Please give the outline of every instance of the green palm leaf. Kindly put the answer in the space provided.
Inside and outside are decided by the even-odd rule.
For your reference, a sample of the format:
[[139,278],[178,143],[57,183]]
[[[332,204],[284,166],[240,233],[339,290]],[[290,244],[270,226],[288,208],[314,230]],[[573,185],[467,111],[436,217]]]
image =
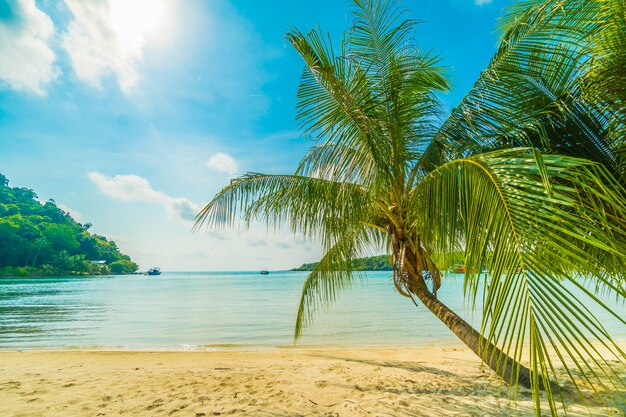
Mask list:
[[358,222],[367,217],[371,209],[367,194],[363,188],[355,184],[335,182],[323,179],[291,175],[271,175],[251,173],[234,180],[212,199],[196,217],[196,229],[206,224],[212,227],[232,226],[240,213],[248,225],[254,218],[264,221],[268,226],[278,229],[282,226],[288,225],[292,232],[315,238],[321,238],[323,243],[332,242],[337,230],[348,227],[348,223],[340,219],[350,219],[354,222]]
[[585,98],[609,115],[609,130],[608,139],[609,145],[619,157],[619,172],[623,179],[626,178],[626,110],[624,104],[626,96],[626,6],[622,0],[611,0],[598,2],[600,8],[597,19],[599,23],[592,33],[591,40],[591,52],[592,58],[585,80]]
[[369,251],[380,249],[384,238],[380,231],[362,225],[346,231],[324,255],[317,265],[307,277],[303,285],[302,293],[297,315],[294,336],[296,340],[301,337],[304,328],[312,323],[315,311],[322,306],[327,306],[337,299],[338,292],[350,286],[354,278],[363,279],[362,272],[352,270],[352,260],[358,258]]
[[[623,364],[626,356],[581,300],[592,300],[622,323],[626,321],[597,298],[581,281],[583,277],[622,298],[626,296],[624,276],[626,256],[618,242],[624,239],[626,213],[625,196],[616,185],[607,191],[607,174],[601,166],[575,158],[551,155],[538,156],[527,150],[513,149],[453,161],[436,169],[419,184],[415,193],[415,217],[422,237],[434,250],[439,258],[451,255],[460,240],[465,242],[466,294],[476,302],[477,295],[482,291],[483,320],[481,330],[487,341],[496,345],[520,364],[525,358],[529,361],[534,377],[531,383],[535,400],[539,402],[540,386],[546,387],[551,411],[557,413],[549,377],[557,381],[561,379],[550,359],[556,355],[574,386],[578,389],[575,370],[594,387],[599,387],[621,399],[620,391],[626,387],[607,360],[602,359],[597,345],[603,346]],[[597,209],[608,204],[613,209],[611,213]],[[525,340],[530,342],[528,357],[523,348]],[[606,194],[597,195],[598,189],[606,189]],[[481,274],[484,265],[488,275]]]
[[509,14],[502,22],[504,34],[498,51],[487,68],[461,103],[442,126],[421,163],[427,170],[441,162],[473,153],[518,146],[532,146],[545,152],[558,153],[587,158],[602,163],[615,173],[618,165],[614,147],[606,141],[610,117],[595,105],[584,100],[582,87],[590,55],[589,36],[598,27],[598,2],[531,1],[518,3],[509,9]]

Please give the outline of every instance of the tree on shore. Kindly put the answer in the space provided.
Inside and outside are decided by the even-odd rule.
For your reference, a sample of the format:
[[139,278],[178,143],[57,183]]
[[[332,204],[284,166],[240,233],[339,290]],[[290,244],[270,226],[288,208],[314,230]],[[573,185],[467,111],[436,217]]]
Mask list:
[[[552,415],[558,414],[557,400],[565,401],[554,356],[577,391],[580,386],[576,373],[599,394],[603,389],[618,398],[625,385],[598,349],[597,342],[622,364],[626,356],[586,306],[592,301],[625,325],[625,320],[596,297],[596,291],[608,292],[624,300],[626,261],[626,199],[612,147],[604,145],[600,127],[608,126],[606,109],[586,105],[580,85],[561,86],[557,81],[583,82],[584,76],[570,78],[576,47],[561,56],[542,56],[532,42],[540,42],[546,31],[528,32],[526,19],[541,19],[541,9],[528,14],[515,8],[506,22],[502,46],[471,92],[443,123],[438,94],[450,88],[439,58],[417,47],[412,35],[416,22],[405,18],[406,11],[392,1],[354,0],[353,25],[336,45],[317,28],[305,34],[293,28],[286,37],[306,63],[298,93],[298,120],[305,134],[319,139],[317,143],[301,161],[294,175],[247,174],[233,180],[198,214],[196,226],[230,226],[241,213],[246,222],[257,219],[321,241],[324,255],[305,281],[296,324],[296,338],[311,321],[315,309],[330,302],[360,274],[352,268],[352,260],[386,248],[392,254],[393,282],[399,294],[425,306],[514,389],[519,384],[532,389],[538,416],[543,389]],[[480,329],[475,329],[437,298],[437,289],[442,285],[441,272],[460,248],[465,252],[465,294],[474,308],[482,308],[483,318]],[[554,85],[544,86],[532,77],[551,74]],[[549,86],[567,89],[565,97],[552,97]],[[528,101],[517,105],[508,96],[516,94]],[[515,68],[512,59],[526,58]],[[582,285],[582,277],[592,285]]]

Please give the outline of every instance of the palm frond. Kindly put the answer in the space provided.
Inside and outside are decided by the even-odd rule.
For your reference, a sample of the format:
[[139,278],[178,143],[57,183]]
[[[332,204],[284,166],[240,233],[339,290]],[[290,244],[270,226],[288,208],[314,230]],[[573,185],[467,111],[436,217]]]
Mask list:
[[[625,298],[626,244],[626,194],[601,165],[576,158],[552,155],[541,155],[526,149],[513,149],[474,156],[448,163],[431,172],[416,188],[414,202],[416,225],[422,237],[440,257],[449,256],[461,240],[464,244],[466,269],[465,281],[466,295],[475,305],[478,294],[482,291],[483,320],[481,330],[487,341],[495,344],[519,363],[525,358],[529,363],[535,379],[531,383],[535,400],[539,402],[540,386],[546,387],[550,408],[556,414],[556,399],[560,392],[551,392],[549,377],[560,380],[551,358],[555,353],[573,385],[577,387],[576,371],[588,382],[618,396],[625,386],[597,346],[602,346],[623,364],[626,356],[586,305],[594,303],[625,325],[625,319],[596,297],[593,290],[583,284],[586,280],[621,298]],[[530,343],[528,357],[524,352],[524,345]],[[480,274],[485,267],[489,274]]]
[[249,173],[234,180],[218,194],[196,216],[195,229],[203,226],[216,227],[223,226],[230,227],[241,214],[248,225],[253,218],[263,221],[269,227],[279,228],[286,225],[295,233],[302,233],[305,237],[322,238],[322,243],[326,244],[326,239],[332,240],[336,230],[343,230],[353,222],[358,223],[368,218],[372,209],[367,192],[360,185],[336,182],[322,179],[293,175],[273,175]]
[[609,144],[615,153],[620,155],[619,174],[622,178],[622,183],[626,185],[626,167],[624,163],[624,150],[626,146],[626,95],[626,6],[622,0],[607,0],[598,2],[600,8],[597,19],[599,23],[597,28],[590,37],[591,41],[591,58],[588,71],[585,78],[584,91],[585,98],[609,115]]
[[355,278],[362,279],[364,274],[360,271],[353,271],[351,261],[373,251],[379,250],[385,241],[385,236],[376,229],[361,225],[345,231],[332,247],[325,251],[324,255],[317,265],[306,278],[303,287],[297,315],[294,336],[296,340],[301,337],[304,328],[311,324],[315,313],[320,307],[324,307],[335,301],[340,291],[350,286]]
[[373,188],[386,189],[403,184],[407,163],[416,159],[423,150],[435,130],[435,124],[442,111],[435,93],[450,88],[438,58],[429,52],[422,53],[408,37],[416,22],[400,19],[404,12],[395,1],[356,1],[353,24],[336,56],[331,42],[317,30],[310,31],[306,36],[294,29],[286,36],[306,62],[298,94],[297,118],[306,134],[324,139],[324,144],[353,149],[360,155],[369,155],[369,172],[377,174],[364,177]]
[[351,28],[346,38],[350,45],[351,54],[355,56],[361,66],[377,76],[377,80],[384,82],[389,78],[389,64],[400,52],[410,44],[410,38],[417,21],[403,17],[408,12],[396,2],[388,0],[356,0],[354,4],[353,13],[354,20]]
[[335,57],[331,42],[325,40],[323,35],[316,30],[312,30],[305,36],[295,28],[285,36],[306,62],[298,92],[297,119],[305,134],[316,137],[323,137],[330,141],[353,148],[362,148],[367,152],[375,165],[377,174],[373,180],[381,186],[388,185],[389,171],[386,155],[390,154],[389,142],[377,140],[381,136],[380,129],[372,116],[375,101],[369,89],[365,73],[355,64],[345,58],[345,48],[339,57]]
[[366,183],[367,179],[375,175],[375,169],[369,156],[363,149],[348,147],[350,146],[329,142],[324,143],[324,144],[312,147],[300,162],[296,170],[296,175],[316,177],[339,182],[348,182],[360,184]]
[[504,34],[499,49],[487,68],[480,76],[474,86],[436,134],[420,165],[426,172],[446,161],[476,153],[509,147],[531,146],[546,152],[582,157],[602,163],[615,173],[617,165],[615,154],[605,140],[608,123],[606,116],[593,105],[583,100],[581,86],[590,57],[588,37],[597,26],[598,5],[595,1],[573,2],[547,0],[519,2],[512,6],[502,24]]

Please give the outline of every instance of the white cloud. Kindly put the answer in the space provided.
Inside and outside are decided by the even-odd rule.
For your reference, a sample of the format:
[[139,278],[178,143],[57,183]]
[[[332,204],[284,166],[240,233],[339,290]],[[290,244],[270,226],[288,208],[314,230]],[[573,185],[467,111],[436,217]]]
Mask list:
[[475,0],[475,4],[478,6],[483,6],[492,3],[493,0]]
[[81,213],[79,211],[71,209],[63,204],[57,202],[57,206],[62,210],[70,214],[70,215],[74,220],[78,222],[82,222],[83,221],[83,217]]
[[163,206],[170,217],[181,219],[187,221],[193,221],[194,217],[199,212],[200,207],[186,198],[179,197],[179,198],[172,197],[162,192],[153,189],[148,180],[140,176],[134,175],[117,175],[113,177],[109,177],[98,172],[91,172],[87,174],[91,181],[96,184],[102,193],[116,200],[128,202],[137,201],[159,204]]
[[238,165],[236,161],[229,155],[224,153],[217,153],[208,158],[206,162],[206,166],[213,171],[226,173],[230,175],[234,175],[238,170]]
[[54,32],[54,26],[50,17],[36,7],[35,0],[17,0],[19,1],[6,3],[4,7],[8,9],[8,15],[0,18],[0,80],[14,90],[30,92],[39,95],[45,95],[45,86],[57,77],[58,70],[53,64],[56,56],[48,44]]
[[159,202],[163,200],[164,194],[153,189],[150,184],[145,178],[135,175],[118,175],[112,178],[106,176],[98,172],[91,172],[87,174],[91,181],[97,185],[104,194],[116,200],[129,202],[132,201]]
[[114,75],[117,79],[120,89],[125,93],[130,93],[139,80],[137,66],[143,57],[143,51],[149,34],[156,27],[163,12],[163,0],[93,0],[89,1],[73,0],[64,0],[74,18],[69,24],[63,39],[63,46],[69,54],[73,69],[80,80],[100,88],[102,79],[109,75]]

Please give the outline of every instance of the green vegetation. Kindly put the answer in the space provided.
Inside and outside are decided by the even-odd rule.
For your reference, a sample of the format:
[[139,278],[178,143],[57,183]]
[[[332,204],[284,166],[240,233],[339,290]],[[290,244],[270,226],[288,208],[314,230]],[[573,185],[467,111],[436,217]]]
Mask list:
[[[555,416],[565,411],[564,398],[590,386],[599,400],[623,408],[625,384],[607,358],[617,358],[615,364],[626,364],[626,355],[586,307],[593,302],[626,326],[626,319],[595,297],[596,292],[626,300],[626,142],[624,116],[626,66],[624,62],[624,6],[621,0],[592,1],[521,0],[509,8],[501,22],[502,40],[495,56],[466,97],[447,117],[443,115],[439,95],[450,87],[438,57],[420,49],[414,38],[415,23],[395,1],[354,0],[352,25],[340,42],[333,42],[318,28],[303,34],[295,28],[285,36],[304,60],[305,67],[298,93],[297,119],[305,135],[316,139],[316,144],[301,161],[294,175],[246,174],[232,180],[199,214],[196,225],[231,226],[240,214],[247,222],[262,219],[270,229],[288,225],[292,232],[321,241],[324,255],[305,280],[296,323],[296,339],[310,322],[316,309],[335,300],[339,290],[349,287],[357,274],[352,260],[374,253],[390,251],[395,289],[403,296],[422,303],[509,385],[509,394],[515,399],[519,384],[531,388],[537,416],[542,415],[542,406]],[[457,250],[464,251],[465,293],[470,305],[483,310],[481,327],[474,329],[436,297],[442,270],[451,267]],[[560,387],[564,381],[571,387],[566,395]],[[599,91],[594,87],[599,81],[606,85]],[[602,344],[605,356],[595,347]],[[573,287],[587,296],[577,296]]]
[[10,188],[8,179],[0,173],[0,276],[28,276],[125,274],[135,272],[138,266],[128,256],[121,253],[114,242],[108,241],[105,237],[89,233],[90,224],[79,224],[67,213],[60,209],[52,199],[40,204],[34,191],[26,188]]
[[[380,255],[371,257],[353,259],[351,267],[352,271],[392,271],[391,259],[391,255]],[[320,262],[315,262],[313,263],[306,263],[297,268],[292,269],[292,271],[313,271]]]
[[[392,271],[393,269],[391,262],[391,255],[380,255],[376,256],[353,259],[351,265],[351,271]],[[454,269],[463,266],[464,258],[464,252],[456,251],[451,259],[449,271],[454,272]],[[292,271],[313,271],[318,266],[319,262],[315,262],[311,263],[306,263],[297,268],[293,268]]]

